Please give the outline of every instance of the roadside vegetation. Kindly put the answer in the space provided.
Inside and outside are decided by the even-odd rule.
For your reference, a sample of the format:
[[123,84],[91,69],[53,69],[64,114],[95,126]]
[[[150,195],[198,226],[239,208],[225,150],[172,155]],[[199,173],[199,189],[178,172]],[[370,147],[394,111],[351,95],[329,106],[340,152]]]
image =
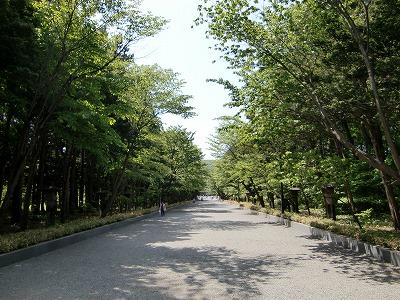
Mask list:
[[399,208],[400,158],[399,154],[400,134],[399,68],[400,46],[399,30],[400,8],[398,1],[364,0],[256,1],[249,0],[231,1],[203,1],[197,23],[208,25],[208,35],[216,40],[215,47],[236,72],[240,81],[234,83],[218,77],[214,81],[223,85],[231,94],[231,106],[240,109],[236,117],[221,117],[221,124],[211,142],[215,158],[209,187],[222,198],[248,202],[269,212],[329,230],[399,250],[400,213]]
[[200,149],[193,143],[193,134],[182,127],[164,128],[161,115],[174,114],[188,119],[195,114],[188,104],[190,97],[182,92],[183,82],[175,72],[155,66],[137,66],[131,47],[137,41],[157,34],[166,23],[164,19],[142,12],[137,1],[76,0],[64,1],[0,1],[0,234],[47,227],[54,228],[69,221],[99,215],[105,223],[113,214],[147,210],[161,201],[171,203],[191,199],[202,190],[210,169],[209,190],[222,198],[248,202],[257,207],[295,219],[311,225],[397,249],[400,231],[400,213],[398,199],[400,192],[400,67],[400,6],[397,0],[311,0],[305,1],[203,0],[196,23],[209,25],[207,35],[216,41],[216,47],[238,76],[240,82],[230,82],[222,78],[210,80],[223,85],[231,94],[230,105],[240,111],[235,117],[224,117],[210,143],[216,160],[204,165]]
[[[153,65],[137,65],[132,47],[137,41],[156,35],[166,25],[166,20],[141,11],[139,1],[104,1],[100,0],[44,1],[19,0],[15,1],[0,1],[0,215],[1,252],[103,224],[143,212],[163,201],[170,204],[193,198],[203,186],[206,174],[201,151],[193,142],[193,134],[182,127],[165,128],[161,120],[161,115],[174,114],[187,119],[195,114],[187,101],[192,97],[181,92],[184,83],[176,72]],[[13,237],[6,234],[17,232]]]
[[230,200],[229,203],[233,205],[238,205],[243,208],[249,209],[257,212],[285,218],[289,220],[332,232],[338,234],[354,238],[361,241],[369,243],[369,244],[382,246],[390,249],[400,251],[400,235],[393,227],[389,216],[379,219],[367,217],[363,220],[363,226],[362,230],[354,221],[353,218],[347,215],[338,215],[336,221],[326,218],[324,211],[320,209],[313,209],[310,215],[307,210],[302,210],[298,213],[290,212],[285,212],[283,215],[280,210],[267,207],[263,208],[250,202],[239,202]]
[[[132,211],[125,213],[117,213],[101,218],[97,216],[92,216],[80,217],[74,220],[71,220],[65,223],[60,222],[55,225],[50,227],[44,226],[34,229],[0,235],[0,253],[5,253],[37,244],[42,242],[51,240],[98,227],[109,224],[148,214],[153,212],[157,212],[159,208],[156,206],[150,208]],[[185,204],[187,202],[181,202],[169,205],[168,206],[168,210],[179,205]]]

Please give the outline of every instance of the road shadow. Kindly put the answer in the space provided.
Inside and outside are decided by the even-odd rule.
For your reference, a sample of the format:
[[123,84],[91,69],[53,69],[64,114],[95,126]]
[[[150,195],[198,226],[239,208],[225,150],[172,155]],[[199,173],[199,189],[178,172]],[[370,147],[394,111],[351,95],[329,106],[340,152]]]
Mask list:
[[[138,243],[152,243],[156,242],[160,243],[173,242],[179,240],[190,240],[194,234],[195,235],[205,230],[218,231],[235,231],[248,230],[256,227],[265,225],[266,221],[255,222],[236,220],[214,220],[204,212],[199,214],[197,210],[185,210],[185,214],[179,213],[171,213],[165,217],[161,217],[143,221],[139,224],[131,225],[136,227],[134,231],[130,226],[113,231],[107,234],[105,236],[119,241],[124,240],[130,240],[135,241]],[[162,231],[162,234],[154,236],[148,233]]]
[[[113,274],[118,274],[117,285],[111,289],[121,297],[128,297],[132,291],[142,291],[146,294],[152,294],[154,298],[173,299],[177,289],[184,287],[169,279],[173,278],[178,279],[185,288],[177,294],[184,295],[184,299],[192,299],[201,294],[206,295],[210,290],[210,282],[223,289],[218,291],[223,297],[245,299],[261,295],[260,285],[265,284],[272,278],[276,279],[285,276],[285,269],[296,264],[296,260],[273,256],[243,257],[234,251],[224,247],[211,247],[177,246],[176,242],[193,240],[193,236],[205,231],[236,231],[247,230],[259,226],[265,226],[265,222],[252,222],[237,220],[216,220],[208,219],[207,214],[224,211],[214,204],[202,204],[199,209],[185,208],[183,212],[171,213],[164,218],[146,220],[134,231],[130,228],[120,229],[116,232],[107,234],[107,238],[112,240],[113,249],[113,255],[124,257],[119,265],[114,266]],[[146,247],[140,251],[145,256],[135,256],[135,248],[138,244]],[[120,249],[128,249],[132,250],[132,255],[120,254]],[[158,231],[161,234],[150,234]]]
[[[344,274],[349,277],[380,283],[391,284],[398,284],[400,281],[400,268],[383,262],[378,261],[378,260],[363,254],[359,254],[349,249],[347,249],[329,242],[321,242],[314,245],[309,245],[305,246],[313,253],[309,258],[312,260],[328,261],[337,272]],[[309,236],[300,236],[298,237],[316,241],[321,240],[321,239]]]
[[223,209],[199,209],[195,210],[188,210],[185,212],[193,212],[197,214],[205,213],[208,214],[216,214],[218,213],[223,214],[232,213],[232,211],[231,210]]
[[[287,259],[268,256],[261,257],[243,258],[233,251],[220,247],[195,248],[191,247],[176,249],[166,247],[146,246],[147,259],[141,263],[136,260],[128,261],[120,266],[117,290],[121,291],[121,296],[128,296],[126,291],[145,289],[150,291],[155,290],[159,293],[163,290],[163,298],[171,299],[176,291],[179,280],[184,284],[183,296],[187,299],[193,299],[200,294],[208,294],[210,284],[217,284],[224,289],[216,292],[231,296],[240,295],[240,300],[262,295],[258,287],[261,284],[267,284],[271,278],[275,279],[284,276],[283,270],[293,263]],[[176,278],[171,280],[167,274],[173,274]]]
[[[293,276],[291,270],[301,271],[305,264],[311,264],[315,261],[327,261],[331,266],[323,263],[321,268],[327,268],[326,272],[334,270],[349,277],[374,283],[394,285],[400,281],[399,269],[373,260],[307,236],[296,236],[291,234],[285,239],[293,237],[293,243],[302,248],[294,251],[278,252],[283,254],[262,255],[264,247],[268,251],[268,240],[261,238],[263,231],[254,236],[262,242],[262,249],[234,250],[235,241],[228,238],[239,238],[255,229],[267,228],[269,221],[261,217],[241,218],[244,214],[232,208],[231,213],[225,215],[211,212],[227,209],[226,205],[202,202],[199,207],[191,206],[177,210],[168,210],[166,217],[153,217],[47,254],[14,266],[10,266],[0,270],[0,299],[174,299],[241,299],[266,298],[265,288],[279,289],[280,278],[283,283],[299,280],[298,276]],[[229,239],[227,243],[223,241],[219,242],[218,238]],[[292,246],[289,241],[284,247]],[[221,231],[226,231],[229,235],[224,235]],[[215,235],[209,239],[208,234]],[[235,218],[236,212],[240,217]],[[287,229],[287,233],[293,229]]]

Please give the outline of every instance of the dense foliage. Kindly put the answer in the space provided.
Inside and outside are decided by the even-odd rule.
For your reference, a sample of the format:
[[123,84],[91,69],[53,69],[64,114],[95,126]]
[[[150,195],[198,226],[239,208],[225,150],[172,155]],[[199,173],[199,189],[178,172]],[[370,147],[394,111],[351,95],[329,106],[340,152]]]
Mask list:
[[225,120],[213,140],[213,146],[218,159],[213,176],[214,189],[222,196],[242,198],[246,196],[264,205],[264,200],[291,198],[290,188],[300,188],[300,195],[306,208],[323,206],[321,188],[333,184],[338,199],[346,202],[342,207],[346,213],[352,213],[357,221],[357,212],[372,208],[375,213],[390,213],[395,229],[400,229],[400,215],[396,196],[399,192],[400,160],[398,149],[400,140],[399,121],[399,107],[400,2],[396,0],[282,0],[266,1],[236,0],[228,1],[212,0],[199,6],[200,14],[197,23],[208,23],[208,34],[217,41],[216,47],[237,73],[241,81],[239,87],[222,79],[217,80],[232,92],[232,105],[241,108],[240,117]]
[[174,72],[155,66],[137,66],[129,47],[137,41],[153,35],[161,30],[166,21],[161,18],[140,12],[138,1],[82,0],[63,1],[0,0],[0,173],[0,208],[2,228],[28,228],[44,222],[52,225],[59,219],[64,222],[75,215],[100,212],[103,217],[117,210],[121,212],[150,207],[162,200],[172,202],[193,197],[202,187],[204,180],[201,151],[194,145],[192,134],[180,127],[164,129],[160,116],[167,113],[176,114],[186,118],[193,115],[192,108],[186,104],[190,97],[181,93],[183,83]]

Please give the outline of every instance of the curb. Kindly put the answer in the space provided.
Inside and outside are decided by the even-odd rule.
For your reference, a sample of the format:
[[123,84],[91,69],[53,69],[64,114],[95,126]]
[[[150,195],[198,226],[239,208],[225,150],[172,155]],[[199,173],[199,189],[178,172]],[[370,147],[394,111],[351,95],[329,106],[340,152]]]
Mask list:
[[[18,262],[47,253],[90,238],[115,229],[126,226],[139,221],[153,217],[158,215],[158,210],[144,215],[105,225],[59,238],[43,242],[7,253],[0,254],[0,268]],[[185,202],[184,204],[175,206],[169,209],[172,210],[189,205]]]
[[346,249],[349,249],[357,253],[364,254],[371,257],[378,259],[380,261],[386,262],[392,264],[396,266],[400,266],[400,251],[392,250],[384,247],[373,245],[345,236],[333,233],[332,232],[317,228],[304,224],[292,221],[285,218],[266,214],[267,218],[273,222],[292,228],[298,231],[299,233],[309,235],[313,237],[321,238],[326,240],[334,244],[341,246]]

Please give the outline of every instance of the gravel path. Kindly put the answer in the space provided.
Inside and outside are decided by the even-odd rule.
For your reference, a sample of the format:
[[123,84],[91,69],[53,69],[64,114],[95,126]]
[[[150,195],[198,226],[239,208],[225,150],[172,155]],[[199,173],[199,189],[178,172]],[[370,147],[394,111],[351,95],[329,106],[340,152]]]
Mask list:
[[219,202],[203,201],[186,208],[167,212],[166,218],[154,217],[84,241],[11,266],[0,268],[0,299],[286,299],[400,299],[400,269],[387,264],[381,263],[330,245],[323,241],[302,236],[292,228],[269,223],[266,217]]

